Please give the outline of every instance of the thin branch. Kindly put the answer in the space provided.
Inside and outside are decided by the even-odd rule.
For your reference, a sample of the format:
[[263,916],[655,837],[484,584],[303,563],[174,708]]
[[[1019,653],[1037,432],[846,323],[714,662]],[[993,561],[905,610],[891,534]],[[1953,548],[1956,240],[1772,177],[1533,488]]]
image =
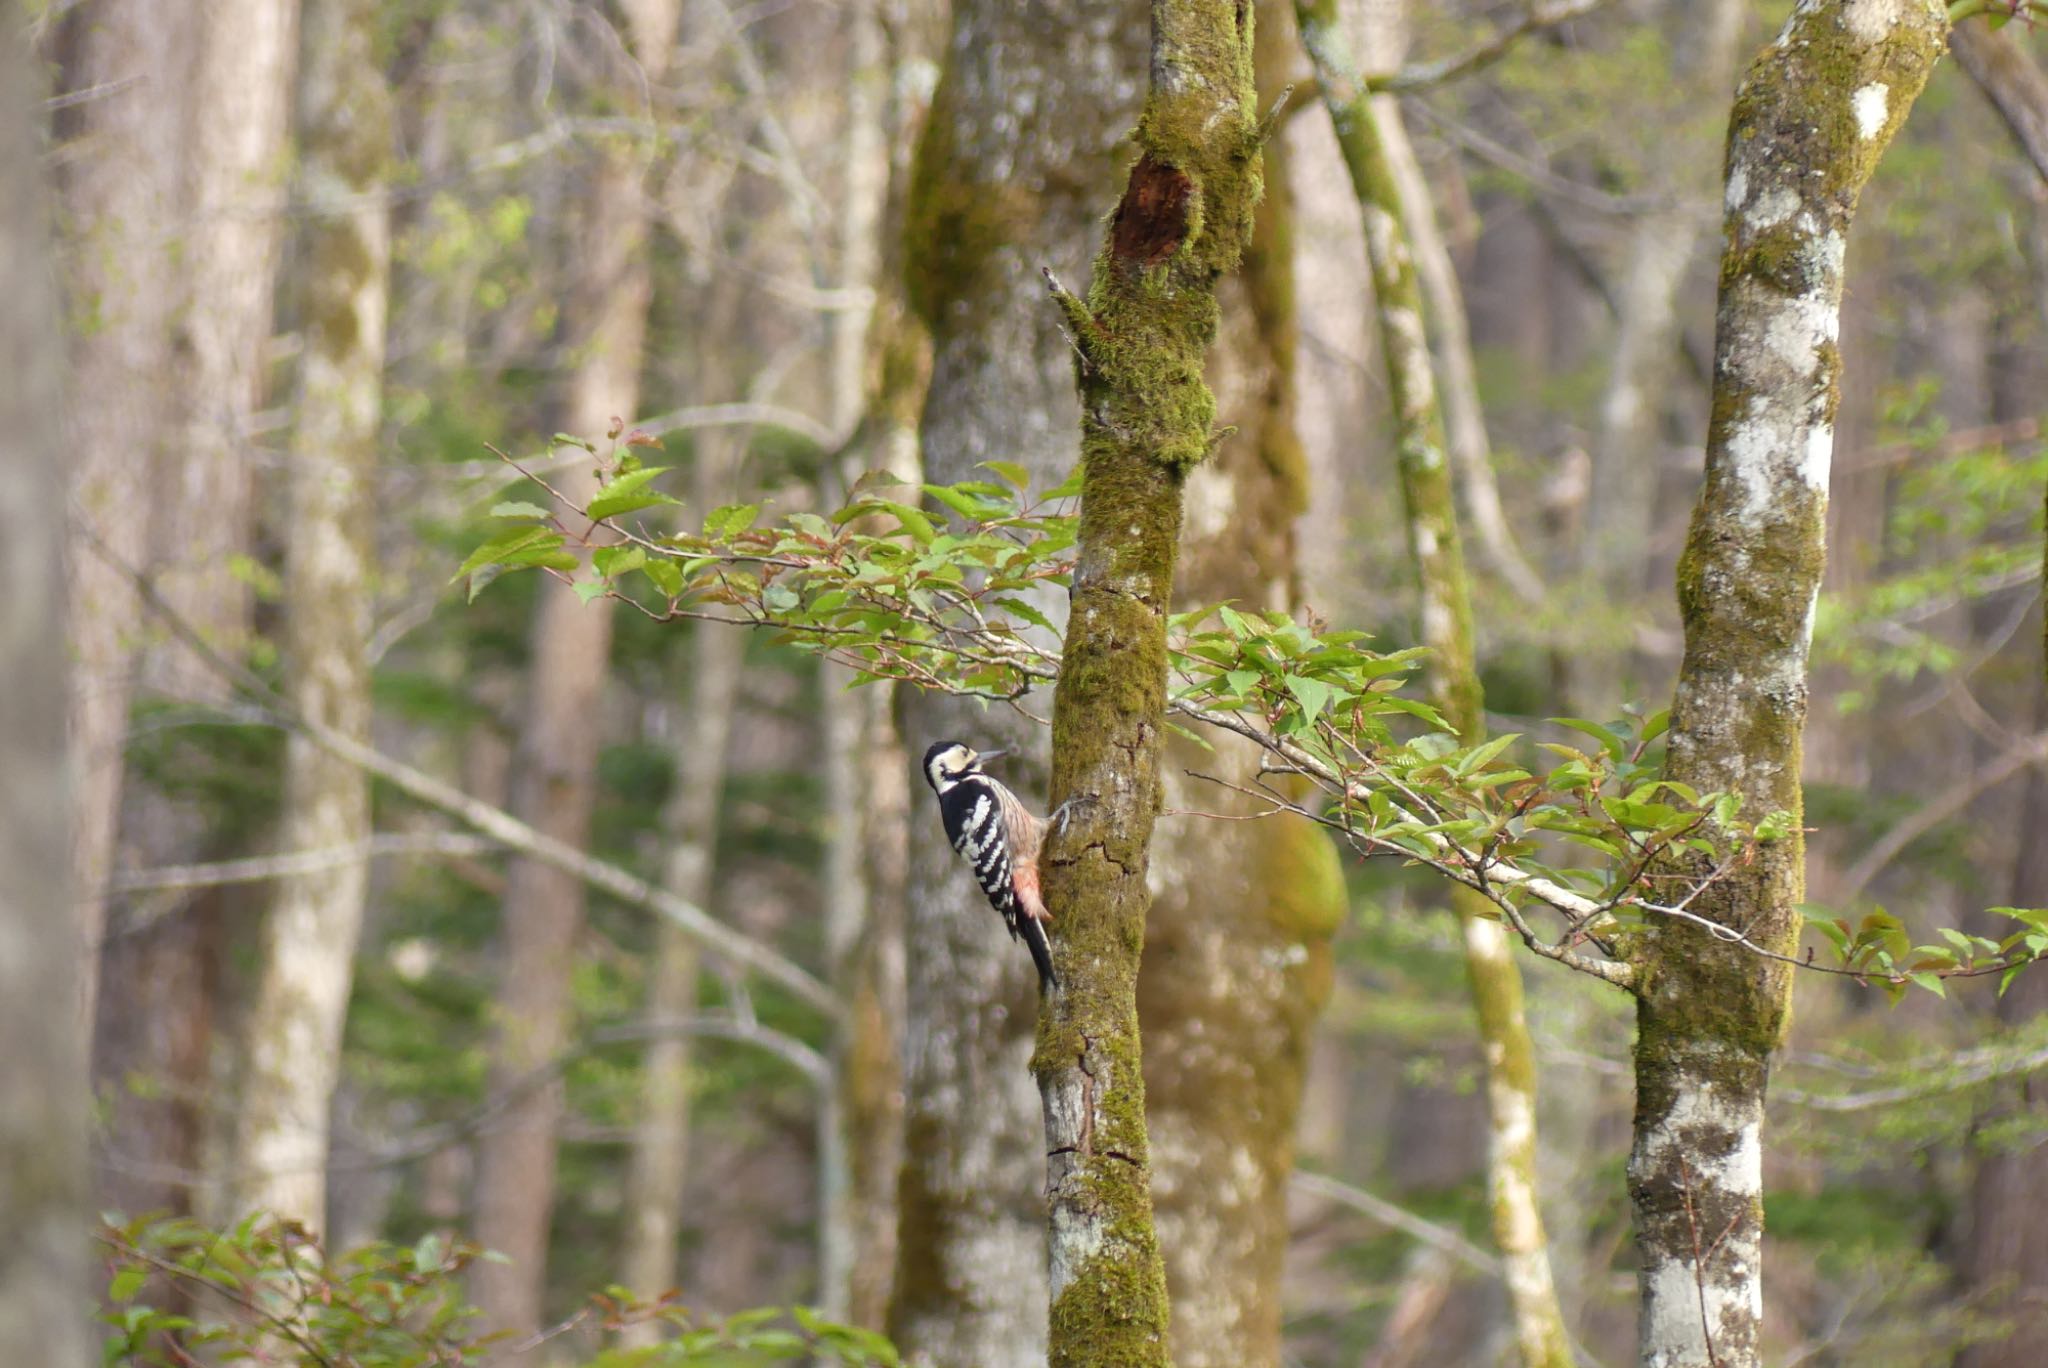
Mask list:
[[2042,732],[1954,783],[1891,828],[1870,847],[1845,874],[1835,901],[1845,906],[1854,902],[1885,868],[1915,840],[1960,813],[1981,794],[1997,786],[2032,763],[2048,763],[2048,732]]
[[1402,1232],[1457,1259],[1477,1271],[1497,1279],[1506,1276],[1502,1261],[1449,1227],[1420,1216],[1365,1189],[1326,1175],[1297,1170],[1289,1176],[1292,1189],[1335,1202],[1365,1215],[1380,1224]]
[[659,437],[680,430],[725,426],[774,426],[796,433],[821,447],[830,448],[836,445],[837,436],[822,423],[802,411],[770,403],[732,402],[685,407],[643,420],[633,426],[651,436]]
[[282,724],[302,734],[329,753],[388,782],[412,798],[451,815],[500,843],[574,876],[622,902],[659,914],[714,954],[746,966],[780,984],[836,1021],[844,1009],[831,989],[793,961],[709,916],[700,907],[619,867],[536,830],[513,815],[299,712],[264,680],[219,653],[161,596],[150,579],[126,564],[89,530],[79,529],[98,554],[132,583],[144,605],[204,664],[273,713]]
[[1553,28],[1589,14],[1609,4],[1613,0],[1566,0],[1550,6],[1532,2],[1516,19],[1463,53],[1430,62],[1414,64],[1392,74],[1366,78],[1364,85],[1372,93],[1408,93],[1441,85],[1472,73],[1501,59],[1522,37],[1539,30]]
[[1971,1051],[1950,1060],[1902,1066],[1902,1072],[1949,1069],[1940,1078],[1843,1094],[1816,1093],[1784,1087],[1772,1089],[1774,1099],[1824,1112],[1846,1113],[1902,1104],[1958,1091],[1997,1079],[2034,1073],[2048,1067],[2048,1046],[2012,1059],[1994,1051]]
[[419,855],[476,856],[500,849],[500,843],[485,836],[454,832],[384,833],[350,845],[215,862],[158,867],[111,875],[106,888],[109,894],[204,888],[266,881],[309,874],[348,865],[365,858]]

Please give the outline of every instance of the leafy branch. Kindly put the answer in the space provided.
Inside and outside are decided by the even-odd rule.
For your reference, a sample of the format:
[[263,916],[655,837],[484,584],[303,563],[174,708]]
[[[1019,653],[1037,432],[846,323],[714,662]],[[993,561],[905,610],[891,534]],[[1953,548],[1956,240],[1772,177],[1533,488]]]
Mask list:
[[[1684,920],[1767,958],[1897,991],[1914,984],[1939,993],[1945,979],[2015,974],[2048,946],[2048,913],[2007,909],[2024,927],[1998,944],[1945,931],[1949,944],[1916,946],[1880,911],[1855,929],[1817,913],[1810,921],[1836,961],[1780,953],[1690,909],[1696,898],[1792,831],[1789,813],[1744,813],[1736,795],[1702,792],[1663,776],[1664,713],[1615,720],[1552,719],[1571,742],[1504,735],[1467,747],[1433,706],[1408,692],[1425,650],[1374,651],[1365,634],[1223,603],[1178,614],[1169,619],[1170,724],[1197,740],[1215,730],[1246,738],[1266,755],[1252,796],[1327,827],[1359,855],[1423,866],[1482,895],[1531,952],[1621,987],[1633,987],[1632,939],[1651,917]],[[550,503],[502,502],[491,511],[501,526],[461,564],[472,594],[511,569],[535,568],[660,621],[697,620],[757,628],[849,667],[859,681],[888,680],[1014,706],[1059,675],[1059,627],[1049,615],[1072,575],[1077,520],[1065,510],[1073,482],[1033,494],[1020,467],[992,461],[989,480],[908,487],[871,475],[831,514],[796,510],[766,524],[754,503],[707,510],[696,526],[661,532],[634,516],[680,506],[655,486],[665,467],[642,465],[635,450],[652,439],[618,432],[596,496],[581,506],[507,455]]]

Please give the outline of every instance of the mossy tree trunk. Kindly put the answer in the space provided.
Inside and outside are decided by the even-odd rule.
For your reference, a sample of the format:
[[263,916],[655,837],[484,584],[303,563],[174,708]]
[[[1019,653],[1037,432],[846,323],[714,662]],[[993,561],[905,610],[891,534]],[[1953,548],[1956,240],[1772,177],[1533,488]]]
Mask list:
[[[1738,793],[1750,818],[1788,810],[1792,831],[1698,894],[1689,910],[1782,954],[1797,948],[1803,881],[1800,776],[1812,615],[1824,561],[1823,530],[1840,363],[1837,344],[1846,237],[1859,195],[1946,43],[1946,14],[1937,0],[1804,0],[1750,69],[1735,100],[1727,145],[1724,235],[1705,479],[1677,576],[1686,647],[1670,723],[1669,776],[1701,789]],[[1660,1368],[1748,1368],[1761,1362],[1762,1117],[1769,1058],[1788,1025],[1792,970],[1684,920],[1653,917],[1634,950],[1639,994],[1634,1143],[1628,1171],[1641,1269],[1640,1362]],[[1669,871],[1698,881],[1708,870],[1697,863]]]
[[[306,0],[301,94],[303,192],[319,211],[306,228],[305,255],[310,283],[290,474],[285,633],[285,691],[298,712],[359,741],[367,741],[371,710],[368,647],[373,589],[372,527],[390,260],[390,210],[379,194],[390,158],[391,96],[374,56],[378,7],[367,0]],[[341,1041],[370,868],[366,849],[338,868],[278,880],[263,932],[263,961],[247,1026],[248,1066],[239,1108],[234,1177],[245,1209],[268,1210],[324,1231],[329,1110],[340,1073]],[[295,733],[287,744],[278,844],[285,853],[362,846],[371,834],[368,774]]]
[[63,352],[50,341],[60,330],[42,183],[38,104],[43,87],[23,38],[21,13],[10,5],[0,44],[0,299],[0,477],[0,561],[9,589],[0,609],[0,673],[7,681],[7,705],[0,709],[0,761],[9,779],[0,798],[0,1034],[8,1043],[8,1065],[0,1074],[0,1220],[10,1237],[0,1261],[0,1362],[81,1368],[96,1357],[88,1330],[86,1102],[81,1021],[76,999],[81,961],[70,921],[72,874],[62,856],[71,827],[65,731],[64,524],[51,513],[64,507]]
[[[1286,1198],[1310,1037],[1333,980],[1330,942],[1346,907],[1341,859],[1327,835],[1301,818],[1219,821],[1191,814],[1161,822],[1151,857],[1153,896],[1138,987],[1155,1210],[1172,1308],[1170,1355],[1179,1368],[1257,1368],[1281,1363],[1282,1274],[1289,1233]],[[1265,191],[1241,273],[1219,283],[1222,318],[1209,372],[1226,438],[1189,478],[1175,589],[1180,608],[1229,600],[1247,608],[1289,608],[1296,602],[1294,522],[1307,503],[1307,471],[1295,426],[1296,321],[1292,211],[1281,139],[1266,146]],[[1254,786],[1262,752],[1239,738],[1217,735],[1212,750],[1175,735],[1164,742],[1162,787],[1167,808],[1255,816],[1259,803],[1187,772]],[[1298,57],[1289,0],[1261,0],[1256,13],[1259,86],[1269,101]]]
[[1050,1183],[1051,1365],[1167,1363],[1167,1295],[1153,1217],[1135,986],[1150,901],[1145,874],[1157,808],[1166,678],[1166,615],[1171,605],[1185,479],[1214,445],[1214,400],[1202,372],[1217,325],[1216,282],[1236,267],[1249,239],[1261,183],[1252,7],[1223,0],[1156,0],[1152,7],[1151,88],[1135,134],[1138,155],[1098,256],[1087,302],[1057,290],[1079,359],[1083,477],[1078,554],[1053,724],[1053,800],[1082,799],[1076,821],[1050,845],[1046,900],[1060,921],[1054,950],[1063,985],[1044,1001],[1034,1064],[1043,1100]]
[[[1079,452],[1071,349],[1044,297],[1041,266],[1070,276],[1085,270],[1101,210],[1101,188],[1115,181],[1121,144],[1140,100],[1145,7],[1056,0],[1025,7],[1008,0],[957,0],[940,83],[913,168],[906,212],[906,293],[931,335],[931,373],[920,428],[925,478],[940,483],[987,477],[980,462],[1017,461],[1041,489],[1065,480]],[[1039,1108],[1027,1069],[1037,997],[1031,960],[1007,936],[942,833],[928,789],[918,779],[907,875],[904,1155],[889,1332],[909,1362],[989,1368],[1041,1368],[1046,1360],[1046,1260]],[[1035,804],[1043,786],[1040,729],[1006,710],[904,690],[899,701],[903,741],[913,761],[931,741],[953,736],[1019,753],[1002,762],[1005,780]],[[1053,622],[1065,617],[1065,597],[1054,592],[1037,605]]]
[[[1451,474],[1402,200],[1382,126],[1400,117],[1392,96],[1372,96],[1356,87],[1338,29],[1335,0],[1304,0],[1297,5],[1304,39],[1314,61],[1363,216],[1407,527],[1407,541],[1420,588],[1422,642],[1431,649],[1428,680],[1432,700],[1468,746],[1483,739],[1486,726],[1474,645],[1472,607],[1452,492]],[[1555,1286],[1536,1191],[1536,1085],[1534,1051],[1523,1010],[1523,984],[1504,929],[1482,896],[1457,888],[1451,898],[1462,920],[1465,955],[1481,1043],[1489,1112],[1488,1177],[1494,1235],[1502,1253],[1520,1360],[1531,1368],[1565,1368],[1573,1359]]]

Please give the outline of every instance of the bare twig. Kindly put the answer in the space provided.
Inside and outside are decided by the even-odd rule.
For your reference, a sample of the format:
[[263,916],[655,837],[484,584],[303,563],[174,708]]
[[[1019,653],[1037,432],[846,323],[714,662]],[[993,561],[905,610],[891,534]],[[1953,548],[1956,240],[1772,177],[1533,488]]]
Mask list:
[[1530,3],[1517,18],[1466,51],[1444,59],[1410,65],[1392,74],[1365,78],[1365,88],[1374,93],[1408,93],[1437,86],[1470,74],[1502,58],[1523,37],[1535,31],[1555,27],[1587,15],[1607,5],[1612,0],[1564,0],[1555,4]]
[[830,988],[785,956],[712,918],[699,907],[614,865],[540,832],[509,813],[298,712],[264,680],[218,653],[162,596],[149,578],[127,565],[85,527],[79,531],[106,561],[131,582],[143,603],[204,664],[324,750],[383,779],[411,797],[451,815],[499,842],[567,873],[625,903],[659,914],[714,954],[746,966],[785,987],[835,1020],[843,1008]]

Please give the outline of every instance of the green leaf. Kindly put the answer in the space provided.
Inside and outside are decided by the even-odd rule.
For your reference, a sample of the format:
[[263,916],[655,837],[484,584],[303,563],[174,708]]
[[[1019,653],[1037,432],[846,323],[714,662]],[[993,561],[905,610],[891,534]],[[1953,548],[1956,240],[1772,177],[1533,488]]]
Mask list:
[[800,605],[801,599],[797,592],[783,584],[775,583],[767,586],[763,593],[763,601],[766,608],[772,612],[781,613],[789,613]]
[[108,1299],[116,1304],[129,1302],[140,1290],[148,1277],[146,1269],[130,1267],[121,1270],[111,1279],[108,1289]]
[[601,578],[596,580],[580,580],[573,583],[572,587],[580,602],[585,605],[605,595],[610,589],[609,583]]
[[549,528],[525,526],[512,529],[488,540],[466,558],[453,578],[458,579],[486,566],[511,564],[516,556],[537,550],[545,551],[562,546],[564,539],[560,532]]
[[728,539],[748,530],[753,526],[760,512],[759,504],[739,504],[723,506],[706,515],[704,527],[706,535],[714,539]]
[[1520,733],[1510,733],[1491,739],[1475,748],[1456,764],[1454,771],[1460,778],[1469,775],[1483,768],[1520,737]]
[[1946,998],[1945,986],[1942,979],[1932,972],[1914,971],[1906,975],[1910,980],[1939,997]]
[[1625,758],[1627,746],[1618,734],[1604,725],[1585,719],[1562,717],[1552,717],[1549,722],[1596,738],[1612,758],[1618,760]]
[[544,519],[552,516],[549,510],[533,503],[522,501],[499,502],[490,509],[490,517],[528,517]]
[[592,500],[585,511],[593,519],[600,520],[658,505],[678,505],[680,501],[662,492],[645,488],[650,481],[670,468],[659,466],[645,466],[615,475]]
[[1009,461],[989,461],[981,463],[982,467],[990,471],[1004,481],[1020,491],[1027,490],[1029,482],[1029,473],[1022,464]]
[[1286,679],[1286,687],[1301,705],[1304,718],[1312,724],[1327,707],[1333,692],[1332,686],[1321,680],[1299,675],[1288,675]]
[[674,598],[680,595],[683,589],[683,577],[681,569],[674,561],[663,558],[654,558],[639,567],[660,593],[669,598]]

